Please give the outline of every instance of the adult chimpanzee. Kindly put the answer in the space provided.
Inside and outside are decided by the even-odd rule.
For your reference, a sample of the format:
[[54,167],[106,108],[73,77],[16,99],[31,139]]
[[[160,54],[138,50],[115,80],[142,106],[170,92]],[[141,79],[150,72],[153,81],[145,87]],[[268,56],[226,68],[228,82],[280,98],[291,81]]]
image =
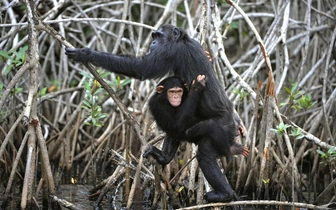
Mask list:
[[[223,137],[227,134],[225,127],[221,126],[223,123],[221,118],[210,119],[205,121],[199,121],[202,120],[197,115],[198,104],[200,103],[202,93],[205,88],[205,75],[199,75],[196,80],[192,82],[190,91],[189,92],[181,79],[175,76],[166,78],[159,83],[156,89],[156,93],[150,98],[149,104],[149,108],[158,126],[169,136],[179,141],[175,143],[178,144],[184,140],[198,144],[203,139],[212,143],[212,144],[208,146],[214,147],[210,150],[216,151],[219,156],[227,156],[241,154],[248,156],[250,150],[234,141],[227,142]],[[163,144],[163,149],[162,151],[153,146],[143,155],[146,157],[151,154],[160,164],[165,164],[166,156],[174,156],[176,151],[170,147],[173,144],[166,139]]]
[[[222,119],[222,124],[217,126],[224,126],[226,132],[223,138],[226,145],[234,139],[236,135],[237,127],[233,117],[234,113],[233,106],[231,102],[228,98],[222,86],[217,79],[211,64],[208,59],[200,44],[188,36],[183,30],[172,25],[165,24],[152,33],[153,41],[150,48],[151,52],[143,58],[137,58],[133,56],[120,56],[109,53],[94,51],[88,48],[72,49],[74,48],[66,48],[66,54],[75,61],[82,62],[89,62],[113,72],[140,79],[160,78],[172,72],[190,86],[193,79],[200,75],[205,75],[208,81],[201,100],[197,112],[198,117],[203,120],[218,118]],[[210,184],[215,190],[206,194],[208,202],[223,201],[229,201],[232,199],[233,191],[231,187],[227,182],[224,174],[222,174],[220,169],[216,162],[218,156],[218,152],[213,150],[211,139],[205,137],[198,141],[198,162],[205,176]],[[176,151],[179,144],[173,137],[167,135],[165,141],[169,143],[170,151]],[[173,157],[169,153],[161,163],[166,164],[170,162]]]

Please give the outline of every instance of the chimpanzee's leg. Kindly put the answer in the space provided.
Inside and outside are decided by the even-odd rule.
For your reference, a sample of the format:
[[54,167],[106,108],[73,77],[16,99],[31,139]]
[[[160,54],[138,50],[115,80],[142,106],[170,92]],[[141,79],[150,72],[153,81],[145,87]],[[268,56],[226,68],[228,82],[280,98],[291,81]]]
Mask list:
[[180,142],[179,140],[174,139],[171,137],[167,135],[166,136],[163,144],[162,151],[157,148],[154,146],[150,146],[150,148],[144,153],[144,157],[148,157],[150,155],[154,157],[157,161],[159,164],[164,165],[168,164],[173,158],[179,146]]
[[214,190],[206,194],[205,199],[209,202],[228,202],[232,200],[233,196],[233,191],[230,185],[227,181],[226,177],[221,171],[216,161],[219,156],[217,150],[213,146],[210,139],[203,138],[198,145],[198,151],[197,158],[200,167],[205,177]]

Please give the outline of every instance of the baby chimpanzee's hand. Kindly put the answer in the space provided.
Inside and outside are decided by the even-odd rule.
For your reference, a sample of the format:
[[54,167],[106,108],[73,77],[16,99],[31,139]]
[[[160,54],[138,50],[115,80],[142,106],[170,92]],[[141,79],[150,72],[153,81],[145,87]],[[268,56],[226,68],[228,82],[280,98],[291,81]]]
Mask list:
[[194,91],[198,91],[203,90],[206,84],[204,83],[206,83],[206,79],[205,75],[198,75],[195,81],[194,79],[192,82],[191,90]]

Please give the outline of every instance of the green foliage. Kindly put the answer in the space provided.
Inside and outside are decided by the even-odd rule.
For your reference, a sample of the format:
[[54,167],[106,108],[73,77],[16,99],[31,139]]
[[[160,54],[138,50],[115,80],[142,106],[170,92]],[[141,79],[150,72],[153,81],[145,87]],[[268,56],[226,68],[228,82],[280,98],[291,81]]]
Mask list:
[[49,88],[46,87],[42,88],[42,90],[38,92],[37,97],[41,97],[45,95],[46,95],[48,89]]
[[336,147],[331,147],[325,154],[324,152],[320,150],[315,150],[321,155],[320,157],[325,160],[329,163],[336,161]]
[[70,82],[69,86],[71,87],[75,87],[78,86],[79,83],[78,80],[74,79],[73,78]]
[[311,96],[312,95],[309,94],[301,96],[301,98],[297,100],[294,100],[294,105],[291,107],[294,108],[297,110],[303,109],[306,110],[310,108],[316,104],[316,100],[314,103],[313,101],[312,103]]
[[233,30],[238,29],[239,24],[238,26],[239,23],[236,21],[232,21],[230,25],[230,30]]
[[[92,75],[88,72],[79,72],[79,74],[80,74],[88,79],[93,80],[94,79],[93,75]],[[98,72],[99,74],[99,69]]]
[[[107,81],[105,80],[112,88],[115,91],[121,90],[124,86],[129,85],[132,79],[131,78],[127,78],[122,80],[120,76],[117,76],[117,78],[113,78],[112,81]],[[80,72],[80,74],[81,74],[85,77],[96,82],[94,77],[89,73],[85,72]],[[110,72],[106,72],[102,73],[98,70],[99,75],[103,78],[105,78],[112,73]]]
[[[87,115],[84,124],[90,125],[97,126],[99,127],[105,125],[103,124],[103,120],[107,115],[108,114],[102,112],[102,107],[96,103],[101,100],[102,94],[100,94],[104,89],[100,87],[100,85],[97,80],[95,80],[93,76],[90,74],[86,72],[81,72],[82,75],[87,78],[87,80],[83,82],[84,89],[86,94],[81,106],[82,108],[86,110],[88,114]],[[102,78],[106,77],[111,73],[109,72],[105,72],[107,73],[100,74],[100,70],[98,72]]]
[[6,61],[9,60],[10,62],[10,63],[6,68],[4,72],[4,75],[7,75],[13,67],[13,66],[18,67],[20,67],[26,60],[26,51],[28,48],[28,46],[24,46],[18,51],[17,52],[13,50],[8,51],[0,51],[0,57],[1,59]]
[[6,110],[0,110],[0,123],[3,123],[7,118],[8,113],[9,115],[9,110],[5,111]]
[[281,136],[286,133],[287,133],[287,129],[290,128],[291,128],[291,133],[288,135],[293,137],[297,140],[304,138],[304,136],[300,128],[292,127],[291,125],[285,124],[282,122],[278,125],[277,125],[275,129],[273,128],[269,129],[271,130],[278,134],[280,136]]
[[60,81],[58,80],[55,80],[51,81],[47,81],[48,86],[43,88],[37,93],[37,97],[40,97],[44,96],[48,93],[50,93],[61,89],[60,86]]
[[103,91],[103,88],[99,88],[95,90],[92,89],[90,84],[86,81],[85,80],[83,84],[86,92],[86,96],[82,103],[81,107],[87,111],[88,113],[87,118],[84,124],[96,126],[103,126],[103,122],[102,121],[107,115],[106,113],[102,113],[102,108],[97,103],[97,99],[100,92]]
[[[87,80],[83,82],[84,89],[86,94],[85,98],[82,103],[81,107],[87,111],[88,113],[86,121],[84,123],[88,125],[99,126],[103,126],[103,120],[107,115],[108,114],[102,112],[102,107],[97,104],[97,101],[100,101],[102,94],[100,94],[104,89],[100,87],[100,85],[98,81],[89,73],[85,72],[80,72],[83,76],[87,78]],[[115,91],[121,89],[132,81],[128,77],[127,79],[121,80],[120,76],[116,77],[118,78],[111,80],[113,81],[106,81],[114,90]],[[110,72],[106,72],[102,73],[98,70],[99,75],[103,78],[105,78],[112,73]]]
[[121,80],[120,76],[117,76],[117,78],[112,80],[112,84],[111,84],[113,88],[115,91],[118,90],[122,89],[124,86],[128,85],[131,81],[131,79],[129,78],[127,78],[123,80]]
[[303,93],[303,91],[297,91],[298,84],[297,82],[292,85],[291,89],[290,89],[287,87],[284,88],[285,90],[289,95],[289,102],[279,104],[281,105],[279,106],[284,106],[290,103],[291,107],[297,110],[301,110],[302,109],[306,110],[310,108],[316,104],[316,102],[312,102],[310,94],[300,96],[302,97],[300,98],[297,97]]
[[286,129],[292,126],[289,126],[291,125],[285,124],[282,122],[280,124],[276,126],[276,129],[272,128],[270,129],[279,135],[280,136],[282,136],[282,134],[287,133]]
[[3,93],[3,91],[2,90],[4,85],[2,84],[4,83],[0,83],[0,99],[2,97]]
[[15,88],[11,89],[11,92],[9,92],[13,95],[17,94],[21,92],[22,92],[23,88],[18,87],[20,88]]
[[228,5],[229,4],[225,1],[227,0],[217,0],[217,4],[221,7],[227,7]]
[[304,138],[304,135],[302,133],[300,128],[292,127],[292,131],[289,135],[289,136],[293,136],[294,138],[298,140]]
[[239,90],[238,88],[234,88],[233,91],[234,94],[239,95],[240,99],[239,97],[239,100],[243,100],[248,94],[243,88]]
[[297,87],[298,87],[298,83],[296,81],[292,86],[290,90],[288,87],[286,87],[284,88],[287,93],[289,94],[289,102],[287,103],[288,102],[284,103],[281,103],[280,106],[284,106],[288,104],[289,103],[293,103],[294,99],[298,97],[298,95],[302,94],[304,92],[302,91],[296,91]]

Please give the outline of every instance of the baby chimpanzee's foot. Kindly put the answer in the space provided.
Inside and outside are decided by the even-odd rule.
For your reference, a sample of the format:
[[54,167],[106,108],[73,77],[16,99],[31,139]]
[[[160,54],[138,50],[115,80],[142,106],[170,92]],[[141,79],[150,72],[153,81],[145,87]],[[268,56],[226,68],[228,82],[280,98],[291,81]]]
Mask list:
[[206,192],[205,198],[209,203],[214,202],[230,202],[233,198],[232,194],[226,193],[225,194],[217,191],[211,191],[207,193]]

